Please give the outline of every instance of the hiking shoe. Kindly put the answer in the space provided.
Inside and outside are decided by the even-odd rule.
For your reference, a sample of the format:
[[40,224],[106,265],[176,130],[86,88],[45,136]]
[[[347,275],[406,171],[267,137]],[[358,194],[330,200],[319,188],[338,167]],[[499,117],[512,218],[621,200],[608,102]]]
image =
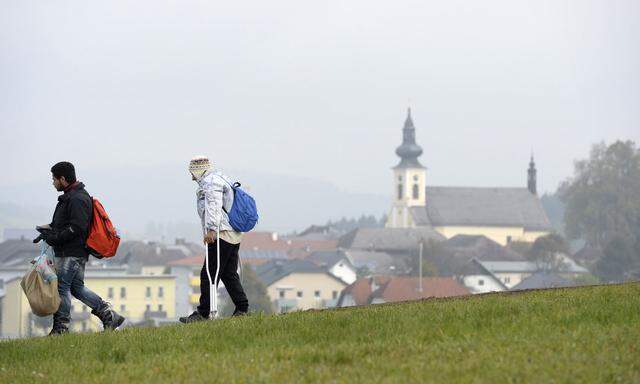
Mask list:
[[188,316],[179,318],[179,321],[186,324],[188,323],[192,323],[197,322],[208,320],[208,317],[201,315],[198,311],[194,311],[193,313]]
[[240,317],[249,315],[247,310],[243,310],[235,309],[232,315],[232,317]]
[[55,324],[54,325],[52,329],[49,334],[49,336],[56,336],[65,334],[69,333],[69,331],[67,327],[63,325]]
[[112,309],[107,303],[103,308],[97,311],[92,309],[91,313],[96,316],[102,321],[103,325],[103,329],[106,331],[111,330],[115,330],[123,324],[126,318],[120,315]]

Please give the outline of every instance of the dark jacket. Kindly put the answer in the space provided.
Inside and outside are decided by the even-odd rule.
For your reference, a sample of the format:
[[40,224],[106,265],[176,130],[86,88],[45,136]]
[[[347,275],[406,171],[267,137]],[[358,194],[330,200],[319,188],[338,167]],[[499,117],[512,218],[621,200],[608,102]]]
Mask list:
[[54,248],[56,257],[88,257],[88,252],[86,248],[86,241],[92,217],[93,209],[92,199],[85,189],[84,184],[77,182],[72,185],[58,198],[58,202],[54,213],[51,225],[52,229],[45,238],[46,242]]

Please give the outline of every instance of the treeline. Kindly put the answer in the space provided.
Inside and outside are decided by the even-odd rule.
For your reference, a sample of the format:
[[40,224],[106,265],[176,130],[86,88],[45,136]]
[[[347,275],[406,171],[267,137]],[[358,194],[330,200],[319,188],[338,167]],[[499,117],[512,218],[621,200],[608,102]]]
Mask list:
[[640,278],[640,151],[633,141],[617,141],[609,145],[602,143],[593,146],[589,158],[576,161],[573,175],[562,183],[555,195],[563,204],[562,231],[568,240],[582,239],[586,244],[582,252],[590,256],[590,269],[604,281],[622,281]]
[[359,228],[373,228],[384,227],[387,219],[386,215],[381,216],[379,219],[372,215],[363,215],[356,219],[354,218],[348,218],[344,217],[337,221],[328,221],[325,226],[331,230],[338,233],[346,233]]

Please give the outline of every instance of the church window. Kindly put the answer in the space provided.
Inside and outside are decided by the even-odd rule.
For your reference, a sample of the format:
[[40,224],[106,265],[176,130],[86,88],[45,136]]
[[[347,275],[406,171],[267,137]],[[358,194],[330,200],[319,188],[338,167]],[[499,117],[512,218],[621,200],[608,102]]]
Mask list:
[[398,177],[398,182],[402,182],[402,177],[400,174]]
[[414,184],[413,187],[413,199],[419,199],[419,188],[417,184]]
[[508,236],[507,235],[506,240],[507,243],[511,243],[512,241],[512,236]]
[[403,189],[402,184],[399,184],[398,187],[398,199],[402,199],[403,197]]
[[419,176],[415,175],[414,174],[413,179],[416,183],[417,182],[419,178],[417,177]]
[[483,279],[479,279],[478,281],[478,285],[481,286],[485,285],[484,284],[484,280]]

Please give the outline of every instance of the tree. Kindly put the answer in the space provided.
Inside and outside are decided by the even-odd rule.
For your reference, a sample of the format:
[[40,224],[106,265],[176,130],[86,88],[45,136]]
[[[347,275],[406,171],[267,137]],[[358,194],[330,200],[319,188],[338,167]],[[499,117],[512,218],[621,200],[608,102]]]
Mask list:
[[530,253],[532,245],[530,242],[520,241],[513,241],[507,245],[507,248],[523,256],[526,256]]
[[618,141],[608,146],[602,143],[593,146],[589,159],[576,161],[574,175],[561,184],[559,191],[560,198],[567,205],[564,217],[566,234],[571,239],[584,238],[590,246],[602,249],[615,237],[622,237],[635,243],[640,223],[640,166],[640,152],[633,141]]
[[356,275],[358,279],[361,278],[368,277],[372,275],[372,273],[368,266],[364,265],[356,269]]
[[537,264],[539,269],[551,271],[558,271],[563,269],[564,265],[562,255],[569,254],[569,246],[563,237],[557,234],[550,234],[536,239],[526,254],[527,258]]
[[603,250],[603,257],[596,263],[595,270],[596,275],[606,282],[628,280],[637,277],[638,270],[640,269],[640,262],[633,244],[626,238],[618,236],[612,239]]
[[[242,284],[249,301],[249,311],[252,313],[256,313],[261,312],[267,314],[272,313],[273,309],[271,301],[267,293],[266,287],[258,277],[252,266],[243,266],[242,273]],[[222,316],[228,316],[232,314],[235,308],[227,293],[225,293],[223,297],[223,304],[221,307],[221,312]]]

